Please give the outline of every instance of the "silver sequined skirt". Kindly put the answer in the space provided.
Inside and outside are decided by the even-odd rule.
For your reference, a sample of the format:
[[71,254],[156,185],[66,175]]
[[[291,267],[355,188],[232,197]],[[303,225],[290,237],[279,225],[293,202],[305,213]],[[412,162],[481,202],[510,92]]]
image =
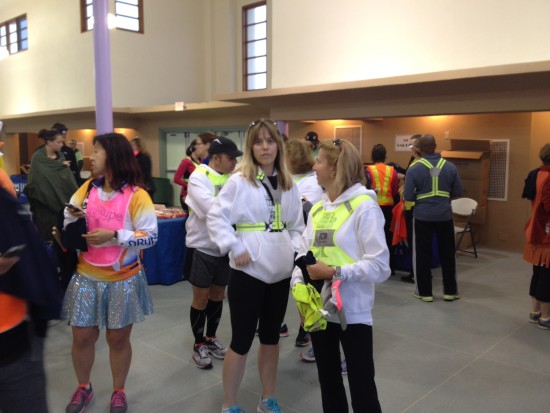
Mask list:
[[135,276],[121,281],[109,282],[97,281],[75,273],[72,278],[65,294],[62,312],[62,317],[68,320],[69,325],[77,327],[87,327],[96,326],[100,328],[118,329],[134,323],[143,321],[146,315],[153,314],[153,306],[144,272],[140,270]]

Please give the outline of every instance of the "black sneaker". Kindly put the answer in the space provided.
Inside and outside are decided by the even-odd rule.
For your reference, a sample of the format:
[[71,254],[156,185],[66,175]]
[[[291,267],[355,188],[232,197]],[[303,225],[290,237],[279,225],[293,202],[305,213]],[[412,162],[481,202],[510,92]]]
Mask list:
[[302,325],[300,325],[298,334],[295,341],[295,346],[298,347],[306,347],[310,342],[310,337],[309,333],[305,331]]
[[286,324],[287,323],[282,323],[280,329],[280,337],[288,337],[289,335],[288,328]]

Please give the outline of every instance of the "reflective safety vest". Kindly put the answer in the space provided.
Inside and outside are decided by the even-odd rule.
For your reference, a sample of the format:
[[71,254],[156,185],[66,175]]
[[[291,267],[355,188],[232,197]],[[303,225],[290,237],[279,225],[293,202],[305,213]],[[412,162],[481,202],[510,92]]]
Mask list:
[[[382,206],[394,204],[393,197],[391,191],[390,183],[392,175],[393,167],[386,165],[380,163],[373,165],[367,165],[373,176],[373,189],[377,192],[378,198],[377,197],[378,204]],[[383,166],[379,169],[378,165]]]
[[[214,197],[216,197],[219,193],[229,178],[229,174],[212,174],[211,171],[201,164],[195,168],[195,172],[201,173],[207,177],[212,184],[214,188]],[[191,213],[194,211],[189,206],[189,212]]]
[[312,209],[312,219],[314,231],[314,237],[313,244],[310,249],[316,258],[329,266],[340,266],[356,262],[341,249],[336,245],[336,234],[343,224],[351,215],[356,208],[363,202],[372,199],[367,195],[360,195],[352,199],[344,202],[337,207],[334,211],[328,212],[323,209],[322,200],[315,204]]
[[435,167],[427,160],[423,158],[421,158],[411,164],[411,166],[417,163],[421,163],[427,167],[430,171],[430,175],[432,178],[432,191],[425,193],[416,195],[416,200],[439,196],[440,197],[450,198],[449,192],[440,190],[439,187],[439,175],[446,161],[445,159],[441,158]]
[[256,177],[264,188],[273,203],[274,209],[274,219],[270,222],[246,223],[240,223],[233,226],[237,232],[255,232],[259,231],[278,232],[282,232],[287,226],[286,222],[282,221],[281,207],[282,191],[279,184],[277,191],[274,189],[268,179],[265,179],[266,175],[263,171],[260,171]]
[[219,193],[229,178],[229,174],[214,174],[207,168],[203,164],[196,167],[195,171],[203,174],[209,179],[212,184],[214,188],[214,197],[216,197]]

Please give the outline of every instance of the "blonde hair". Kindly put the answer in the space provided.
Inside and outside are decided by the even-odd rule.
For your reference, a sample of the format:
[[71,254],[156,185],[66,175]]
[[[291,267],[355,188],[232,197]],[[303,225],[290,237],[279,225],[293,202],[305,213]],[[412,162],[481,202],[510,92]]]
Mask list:
[[315,163],[310,145],[306,141],[290,140],[285,143],[285,153],[290,173],[295,174],[303,174],[312,171],[312,168]]
[[330,142],[322,142],[318,150],[324,150],[328,160],[329,164],[336,166],[336,175],[334,181],[334,190],[338,196],[346,190],[357,183],[366,184],[366,178],[360,155],[355,146],[348,141],[341,139],[337,139],[329,143]]
[[259,165],[254,157],[253,152],[254,141],[257,139],[261,128],[266,129],[271,137],[274,139],[277,145],[277,155],[274,163],[274,167],[277,172],[278,183],[283,190],[290,190],[293,185],[293,180],[286,166],[285,157],[284,143],[281,135],[273,121],[264,119],[260,119],[251,123],[248,131],[243,152],[242,161],[239,169],[243,177],[255,186],[258,186],[257,179]]

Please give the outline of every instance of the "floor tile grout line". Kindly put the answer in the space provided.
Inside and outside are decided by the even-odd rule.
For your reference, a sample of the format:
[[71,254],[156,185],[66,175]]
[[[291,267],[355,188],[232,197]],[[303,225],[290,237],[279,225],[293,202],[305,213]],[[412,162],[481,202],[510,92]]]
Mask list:
[[486,354],[498,345],[503,341],[508,338],[519,330],[525,326],[519,326],[511,332],[504,336],[482,353],[469,362],[464,366],[452,374],[418,399],[405,408],[401,413],[405,413],[431,394],[460,373],[482,358]]

